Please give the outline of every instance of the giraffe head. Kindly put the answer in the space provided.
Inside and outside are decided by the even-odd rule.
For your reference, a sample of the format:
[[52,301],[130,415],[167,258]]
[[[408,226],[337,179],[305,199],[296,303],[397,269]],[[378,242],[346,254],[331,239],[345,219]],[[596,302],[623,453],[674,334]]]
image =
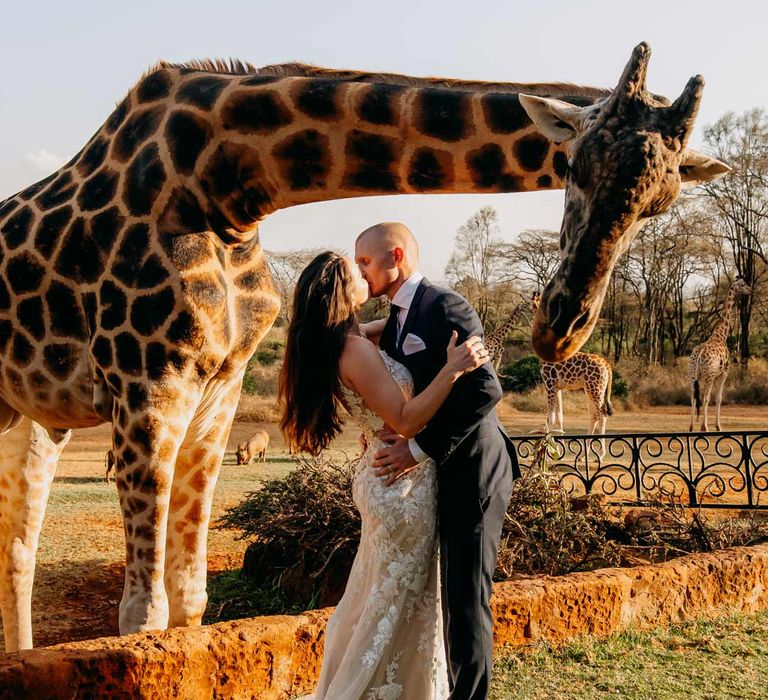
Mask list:
[[752,294],[752,290],[742,277],[737,277],[734,281],[731,287],[735,295],[748,296]]
[[609,96],[585,108],[552,99],[520,95],[520,101],[539,130],[555,142],[568,142],[568,170],[566,178],[565,211],[560,235],[561,264],[544,290],[533,327],[533,346],[545,361],[560,361],[574,355],[588,338],[598,319],[610,276],[617,259],[627,248],[645,220],[667,210],[676,199],[683,184],[693,185],[722,175],[730,169],[724,163],[686,148],[704,88],[701,76],[692,77],[680,97],[673,103],[646,90],[646,76],[650,47],[643,43],[635,48],[617,86]]

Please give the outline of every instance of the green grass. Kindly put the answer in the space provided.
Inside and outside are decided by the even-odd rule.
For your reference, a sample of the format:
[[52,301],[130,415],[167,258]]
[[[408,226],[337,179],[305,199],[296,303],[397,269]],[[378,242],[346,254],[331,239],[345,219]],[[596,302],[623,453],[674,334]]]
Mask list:
[[277,582],[272,585],[256,582],[244,575],[238,570],[232,570],[209,576],[207,589],[209,598],[204,620],[204,624],[208,624],[247,617],[281,614],[296,614],[302,610],[291,606],[286,599]]
[[617,698],[624,700],[688,700],[755,699],[768,697],[768,611],[753,615],[740,615],[675,625],[670,627],[644,632],[630,630],[604,639],[581,638],[557,647],[544,643],[519,651],[502,651],[495,665],[490,700],[590,699]]

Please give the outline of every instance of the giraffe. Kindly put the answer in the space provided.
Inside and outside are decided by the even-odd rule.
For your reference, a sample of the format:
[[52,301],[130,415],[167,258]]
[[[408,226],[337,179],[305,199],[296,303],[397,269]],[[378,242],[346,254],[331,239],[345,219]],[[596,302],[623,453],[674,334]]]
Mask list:
[[681,187],[716,178],[731,170],[726,164],[687,148],[705,84],[701,76],[692,77],[675,103],[646,91],[646,77],[651,48],[643,42],[636,47],[610,99],[587,106],[568,104],[558,100],[526,95],[519,97],[536,125],[549,139],[567,145],[567,163],[565,205],[560,234],[561,262],[544,290],[531,335],[535,352],[545,361],[556,362],[569,358],[586,342],[597,322],[613,268],[647,219],[666,211],[678,197]]
[[727,345],[727,341],[732,321],[732,309],[737,295],[749,295],[752,291],[742,278],[737,278],[730,286],[718,320],[708,340],[696,346],[693,350],[689,362],[688,377],[691,387],[691,414],[689,431],[693,431],[695,419],[699,418],[700,411],[703,402],[703,411],[701,432],[708,432],[708,406],[713,385],[716,392],[716,430],[721,431],[721,406],[723,390],[730,364],[730,355]]
[[[610,363],[601,356],[591,353],[578,352],[565,360],[553,363],[541,362],[541,377],[547,393],[547,427],[551,429],[559,425],[559,430],[564,431],[562,399],[562,390],[584,390],[590,417],[590,434],[605,434],[607,419],[614,411],[611,403],[612,379],[612,369]],[[540,293],[536,292],[531,299],[532,312],[535,316],[541,297]],[[604,439],[602,439],[600,456],[604,457],[606,448]]]
[[[206,604],[206,543],[212,496],[235,411],[246,363],[278,314],[279,302],[259,241],[258,224],[268,214],[289,206],[341,198],[381,194],[510,192],[563,188],[569,175],[566,147],[539,132],[528,115],[537,96],[609,109],[616,91],[561,84],[487,83],[332,70],[292,63],[256,69],[241,62],[194,61],[186,64],[160,63],[141,78],[79,153],[53,174],[0,203],[0,553],[0,604],[7,652],[32,646],[30,596],[40,529],[58,456],[71,430],[111,421],[115,477],[124,526],[126,557],[124,589],[119,609],[120,633],[200,624]],[[687,167],[678,153],[669,163],[676,178]],[[630,134],[633,114],[619,119]],[[593,163],[596,173],[608,161],[602,156]],[[644,121],[637,134],[650,132]]]
[[512,311],[508,318],[491,331],[485,334],[484,339],[484,344],[489,353],[494,369],[498,372],[501,362],[503,358],[504,344],[505,339],[518,323],[521,315],[526,307],[525,302],[520,302]]

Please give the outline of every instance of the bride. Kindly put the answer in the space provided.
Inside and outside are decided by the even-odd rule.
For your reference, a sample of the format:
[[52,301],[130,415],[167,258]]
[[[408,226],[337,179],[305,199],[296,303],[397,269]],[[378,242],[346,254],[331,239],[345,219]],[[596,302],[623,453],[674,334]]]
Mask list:
[[414,436],[436,413],[458,378],[488,361],[488,353],[476,335],[457,346],[455,331],[449,341],[446,365],[420,394],[413,396],[413,382],[407,369],[375,346],[385,321],[359,325],[354,314],[369,296],[369,287],[353,261],[328,251],[317,256],[303,271],[296,287],[279,392],[283,411],[281,428],[291,447],[317,455],[339,434],[342,424],[340,410],[343,405],[363,432],[368,447],[356,465],[352,496],[362,518],[361,539],[344,594],[327,626],[323,662],[317,691],[308,700],[441,700],[449,695],[442,625],[438,566],[436,477],[434,461],[427,460],[388,487],[372,470],[373,453],[383,445],[376,436],[385,426],[406,437]]

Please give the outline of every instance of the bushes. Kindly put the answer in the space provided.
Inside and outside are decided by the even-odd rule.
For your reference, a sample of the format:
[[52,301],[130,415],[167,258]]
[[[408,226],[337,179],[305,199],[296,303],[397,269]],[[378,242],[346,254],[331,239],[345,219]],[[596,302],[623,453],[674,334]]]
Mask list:
[[508,366],[501,371],[499,376],[502,387],[505,391],[512,391],[518,393],[526,392],[541,383],[541,362],[538,357],[531,355],[524,357]]

